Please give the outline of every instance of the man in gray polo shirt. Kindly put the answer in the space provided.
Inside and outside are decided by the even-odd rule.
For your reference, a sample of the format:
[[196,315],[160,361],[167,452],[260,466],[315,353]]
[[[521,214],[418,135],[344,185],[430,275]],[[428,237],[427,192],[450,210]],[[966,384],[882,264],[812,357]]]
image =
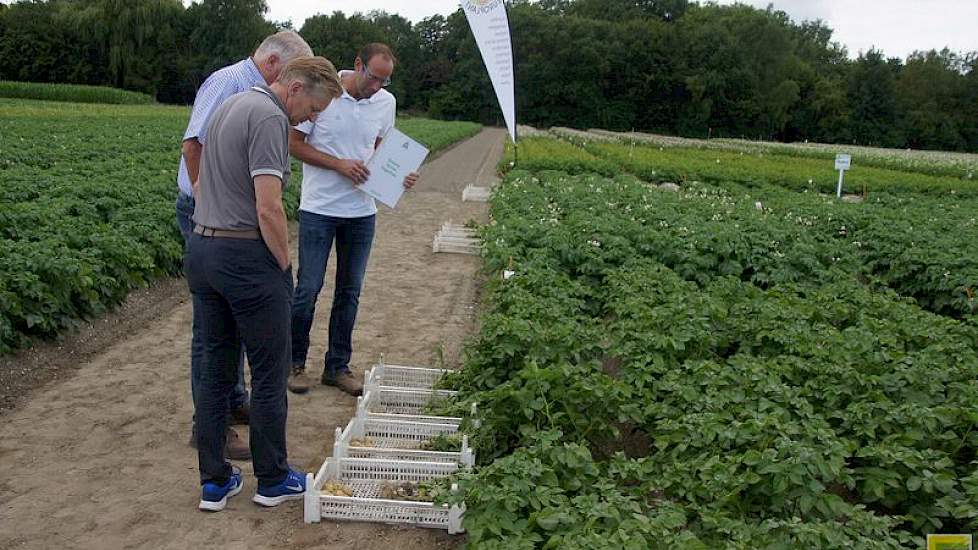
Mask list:
[[[186,246],[192,233],[195,202],[193,189],[199,177],[200,160],[207,135],[207,126],[212,115],[221,104],[233,95],[247,90],[256,85],[266,85],[276,81],[283,67],[294,58],[305,56],[313,56],[313,52],[303,38],[293,31],[281,31],[266,37],[250,57],[216,71],[207,78],[197,91],[189,121],[183,137],[182,150],[177,180],[179,190],[176,206],[177,222]],[[248,424],[248,396],[244,379],[244,354],[242,349],[235,388],[230,397],[231,420],[236,424]],[[192,327],[190,376],[192,395],[196,401],[199,366],[203,353],[198,331],[199,320],[195,314]],[[226,453],[229,458],[240,460],[250,458],[249,446],[229,427]],[[194,421],[190,439],[191,446],[197,447],[196,426]]]
[[260,505],[273,506],[290,499],[301,498],[305,490],[305,476],[288,468],[285,433],[287,412],[286,389],[290,360],[290,306],[293,284],[288,252],[286,219],[281,197],[289,176],[288,136],[289,126],[314,119],[342,90],[333,64],[321,57],[305,57],[290,62],[271,86],[256,86],[225,101],[212,116],[208,128],[208,143],[204,146],[193,220],[195,224],[185,260],[185,270],[199,320],[203,352],[197,395],[198,456],[202,491],[200,510],[221,511],[229,498],[240,492],[243,481],[240,471],[224,459],[229,395],[233,389],[238,362],[239,336],[246,349],[252,373],[250,445],[258,487],[253,500]]

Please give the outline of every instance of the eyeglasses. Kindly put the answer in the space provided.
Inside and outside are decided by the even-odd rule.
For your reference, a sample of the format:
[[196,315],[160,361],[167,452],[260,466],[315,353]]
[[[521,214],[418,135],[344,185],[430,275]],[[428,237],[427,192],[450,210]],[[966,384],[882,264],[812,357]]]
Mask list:
[[383,78],[373,75],[370,71],[368,67],[364,64],[363,70],[368,80],[376,81],[381,82],[381,87],[386,87],[391,84],[391,80],[389,77]]

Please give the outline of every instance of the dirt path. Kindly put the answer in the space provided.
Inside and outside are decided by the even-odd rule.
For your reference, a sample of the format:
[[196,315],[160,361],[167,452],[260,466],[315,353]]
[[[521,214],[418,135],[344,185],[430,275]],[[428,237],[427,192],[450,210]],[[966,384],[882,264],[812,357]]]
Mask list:
[[[197,453],[187,446],[191,413],[188,376],[190,308],[186,295],[169,313],[156,316],[138,331],[108,339],[103,352],[86,359],[77,369],[38,390],[0,418],[0,548],[303,548],[408,550],[457,547],[461,539],[438,531],[349,523],[303,524],[301,502],[292,502],[275,509],[261,509],[249,501],[256,483],[248,463],[241,463],[246,473],[246,490],[220,514],[198,513]],[[431,238],[444,221],[486,220],[486,205],[460,202],[465,184],[490,182],[502,152],[503,130],[487,129],[424,166],[418,189],[405,195],[397,211],[382,208],[363,293],[354,343],[353,368],[359,375],[383,353],[388,361],[431,366],[442,356],[450,366],[457,362],[460,342],[473,328],[479,258],[431,253]],[[326,386],[316,386],[305,396],[290,395],[288,431],[290,462],[298,468],[314,471],[331,451],[333,429],[346,423],[353,413],[355,399]],[[312,375],[318,375],[325,349],[326,327],[333,285],[331,268],[318,308],[310,352]]]

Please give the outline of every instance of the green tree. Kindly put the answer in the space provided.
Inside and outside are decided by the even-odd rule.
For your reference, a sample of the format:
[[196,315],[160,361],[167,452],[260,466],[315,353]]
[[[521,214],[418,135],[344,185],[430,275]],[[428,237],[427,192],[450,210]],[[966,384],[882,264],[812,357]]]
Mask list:
[[393,15],[380,11],[371,12],[366,15],[359,13],[348,16],[338,11],[330,15],[317,15],[307,19],[300,31],[315,53],[331,60],[340,69],[351,69],[360,48],[369,43],[380,42],[390,45],[399,61],[389,90],[398,98],[399,109],[406,109],[417,103],[422,85],[418,78],[422,69],[421,38],[408,20],[398,15]]
[[184,26],[190,48],[185,55],[192,56],[190,77],[196,89],[211,72],[251,55],[264,38],[278,30],[276,26],[264,18],[268,8],[265,0],[203,0],[192,4],[187,8],[184,18],[188,23]]
[[[517,112],[520,122],[541,126],[561,125],[646,130],[695,136],[729,136],[787,140],[806,140],[978,151],[978,53],[958,54],[947,50],[915,53],[904,63],[873,50],[852,61],[823,21],[794,22],[782,11],[738,4],[727,6],[683,0],[515,0],[507,3],[513,39]],[[0,78],[111,85],[154,93],[160,101],[186,103],[211,71],[250,55],[263,38],[283,25],[268,21],[266,0],[198,0],[185,8],[180,0],[22,0],[0,7]],[[369,42],[390,43],[400,61],[391,88],[402,110],[425,111],[434,116],[503,124],[497,101],[464,13],[459,10],[448,16],[433,16],[414,25],[400,16],[383,12],[319,14],[305,21],[300,31],[316,52],[329,58],[340,68],[349,68],[360,47]]]
[[449,30],[446,18],[440,15],[436,15],[425,19],[415,25],[415,32],[418,37],[419,45],[419,65],[418,72],[415,77],[418,83],[418,102],[424,105],[428,104],[426,98],[432,91],[447,83],[452,70],[451,63],[447,60],[446,42],[449,36]]
[[689,101],[683,112],[690,120],[681,124],[681,131],[704,135],[714,128],[714,134],[767,138],[779,137],[786,127],[801,90],[799,83],[805,79],[806,63],[794,54],[795,38],[789,30],[790,21],[784,13],[771,10],[762,11],[741,5],[726,7],[711,6],[691,8],[678,23],[680,42],[687,45],[680,70],[685,76]]
[[670,21],[681,17],[689,7],[689,0],[578,0],[574,1],[562,0],[544,0],[540,2],[542,9],[561,15],[567,15],[589,19],[616,21],[624,21],[639,18],[652,18]]
[[978,52],[972,52],[965,57],[964,66],[966,71],[961,102],[964,106],[961,112],[961,132],[966,145],[966,150],[978,153]]
[[903,130],[906,135],[906,145],[915,148],[936,148],[950,150],[965,149],[965,139],[962,132],[964,122],[962,114],[967,108],[964,89],[966,85],[964,60],[948,50],[939,51],[915,52],[908,58],[897,79],[896,85],[899,97],[900,110],[905,114],[903,121]]
[[848,75],[848,89],[847,98],[851,108],[850,123],[851,138],[858,144],[891,147],[903,146],[904,141],[902,133],[898,128],[900,112],[896,91],[896,77],[900,68],[900,60],[887,60],[879,50],[874,49],[859,56]]
[[179,0],[72,0],[69,5],[73,8],[62,13],[79,29],[84,39],[95,44],[108,60],[108,69],[113,86],[155,94],[162,78],[162,69],[175,48],[178,38],[174,32],[183,13],[183,7]]
[[61,82],[87,84],[105,84],[107,76],[106,60],[94,43],[84,39],[65,14],[73,8],[72,4],[63,0],[46,2],[20,2],[9,6],[3,5],[0,17],[0,79],[46,82]]
[[811,105],[814,116],[809,127],[810,139],[821,142],[838,143],[850,142],[852,138],[850,127],[851,110],[848,101],[846,89],[846,82],[841,78],[819,78],[816,83]]

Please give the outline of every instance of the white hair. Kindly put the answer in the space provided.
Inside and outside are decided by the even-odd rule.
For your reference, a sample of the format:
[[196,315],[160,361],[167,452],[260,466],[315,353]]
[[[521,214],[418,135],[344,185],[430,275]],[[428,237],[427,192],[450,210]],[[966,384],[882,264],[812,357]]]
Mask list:
[[255,62],[259,64],[263,62],[271,55],[277,55],[282,63],[284,64],[296,58],[301,57],[312,56],[313,52],[305,40],[297,33],[291,30],[284,30],[266,37],[255,51],[254,56]]

